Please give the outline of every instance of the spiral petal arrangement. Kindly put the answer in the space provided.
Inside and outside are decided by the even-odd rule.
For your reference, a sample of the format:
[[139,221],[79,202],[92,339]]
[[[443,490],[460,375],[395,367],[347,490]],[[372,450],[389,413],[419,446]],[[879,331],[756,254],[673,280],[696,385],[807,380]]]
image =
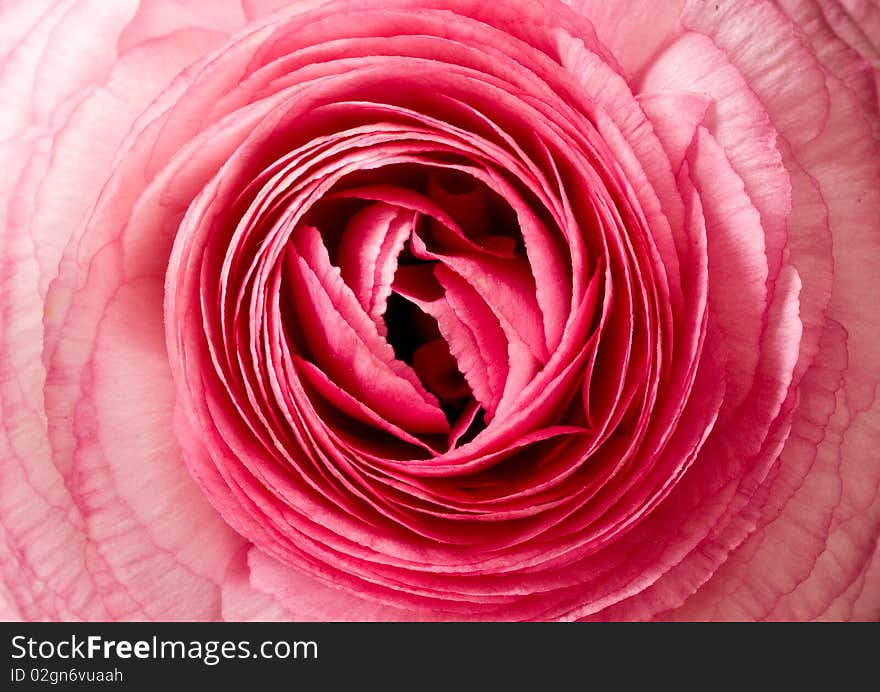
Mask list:
[[[221,2],[223,12],[176,0],[98,4],[71,0],[35,14],[23,4],[2,8],[18,41],[3,58],[0,91],[11,105],[38,74],[48,85],[26,107],[3,108],[0,149],[12,172],[2,184],[2,406],[0,526],[8,569],[0,597],[28,618],[586,619],[871,617],[876,611],[880,468],[876,458],[880,322],[870,309],[880,259],[876,8],[869,2],[642,2],[503,0],[322,0]],[[116,45],[95,46],[79,28],[93,21]],[[79,37],[64,50],[54,48],[61,28]]]

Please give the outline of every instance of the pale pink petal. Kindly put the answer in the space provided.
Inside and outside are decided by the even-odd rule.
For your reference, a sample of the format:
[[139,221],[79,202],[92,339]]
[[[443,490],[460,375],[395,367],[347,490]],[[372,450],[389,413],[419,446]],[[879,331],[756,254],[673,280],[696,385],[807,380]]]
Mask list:
[[[80,489],[64,480],[75,464],[69,456],[52,457],[43,407],[42,386],[45,376],[40,354],[42,328],[39,304],[66,241],[100,191],[116,147],[130,127],[131,119],[167,84],[174,74],[218,39],[195,28],[187,36],[157,37],[152,46],[162,58],[157,65],[138,52],[115,64],[114,36],[121,30],[133,10],[125,3],[67,3],[44,15],[42,25],[17,47],[19,58],[4,64],[4,77],[37,80],[46,87],[35,94],[30,109],[3,109],[4,114],[26,113],[39,125],[37,146],[25,163],[29,170],[17,187],[3,241],[11,263],[5,264],[3,297],[16,301],[16,308],[3,301],[4,334],[16,338],[17,346],[3,348],[4,368],[13,367],[17,380],[2,379],[4,488],[17,488],[18,499],[3,505],[12,512],[4,526],[4,564],[17,575],[9,575],[12,593],[30,619],[106,619],[122,613],[185,618],[181,605],[160,597],[146,610],[120,586],[118,571],[132,576],[131,589],[151,589],[149,570],[188,572],[192,565],[201,565],[210,572],[210,563],[191,553],[178,568],[175,552],[180,544],[157,548],[143,529],[144,515],[130,515],[127,498],[119,496],[109,476],[103,495],[96,494],[94,508],[76,504]],[[88,533],[103,534],[111,512],[130,516],[118,534],[130,536],[129,549],[112,568]],[[183,579],[178,593],[192,594],[197,604],[205,597],[204,615],[212,613],[211,578],[194,574]],[[25,104],[30,97],[11,85],[3,96],[22,95]],[[84,150],[82,140],[96,134],[95,141]],[[137,91],[130,85],[133,74],[140,78]],[[162,471],[158,468],[155,483],[162,485]],[[73,38],[74,43],[58,40],[59,34]],[[95,32],[104,35],[101,42],[91,40]],[[176,480],[193,491],[185,477]],[[43,217],[32,218],[32,208]],[[76,421],[89,421],[84,413]],[[28,598],[22,588],[33,591]]]
[[707,131],[701,127],[688,158],[696,188],[700,194],[706,218],[709,257],[710,301],[719,328],[724,332],[727,355],[726,376],[728,387],[725,397],[725,407],[729,416],[732,408],[742,404],[751,386],[760,352],[759,346],[767,302],[767,259],[764,253],[764,235],[759,214],[747,195],[742,181],[732,169],[722,150]]
[[293,619],[292,613],[270,594],[258,590],[252,586],[250,578],[250,568],[248,564],[249,548],[243,548],[231,562],[223,582],[222,599],[222,616],[224,621],[233,622],[278,622]]
[[707,37],[696,34],[687,34],[664,49],[646,70],[640,81],[640,89],[648,92],[668,89],[693,91],[704,95],[712,102],[703,124],[721,147],[734,172],[742,179],[746,194],[759,213],[764,237],[764,247],[768,260],[768,280],[773,281],[778,273],[786,240],[786,219],[791,209],[791,185],[779,151],[776,146],[777,134],[762,104],[754,94],[749,85],[723,52]]
[[312,578],[290,569],[253,548],[248,554],[247,562],[250,569],[250,582],[255,590],[270,595],[286,610],[286,619],[301,621],[405,621],[430,619],[430,611],[410,611],[375,603],[323,584]]
[[[199,496],[189,475],[184,471],[175,439],[171,436],[174,395],[162,347],[164,336],[156,316],[157,296],[161,296],[161,280],[143,280],[124,285],[109,304],[99,324],[88,374],[75,415],[76,450],[68,474],[73,500],[83,514],[86,532],[113,577],[121,584],[142,617],[161,619],[217,618],[219,614],[218,578],[241,541]],[[108,595],[104,600],[114,617],[132,617],[131,605]],[[55,384],[50,371],[49,384]]]
[[[708,35],[739,70],[750,88],[762,102],[772,121],[773,126],[795,145],[809,141],[820,133],[827,122],[830,100],[823,71],[817,59],[805,42],[773,4],[759,0],[720,0],[716,3],[688,0],[682,19],[684,27]],[[789,78],[797,65],[797,80]]]
[[656,55],[675,28],[684,5],[684,0],[670,0],[659,3],[648,0],[627,0],[612,3],[601,0],[565,0],[571,7],[589,19],[595,27],[599,39],[609,48],[628,76],[635,76]]
[[[797,410],[791,443],[782,454],[780,471],[772,488],[760,494],[750,512],[759,530],[732,556],[714,578],[675,615],[686,618],[813,618],[829,616],[836,607],[857,601],[862,614],[875,609],[877,600],[860,583],[876,550],[877,464],[872,453],[877,427],[873,409],[877,384],[875,359],[878,328],[871,310],[853,308],[867,303],[858,279],[875,271],[876,241],[863,234],[867,229],[852,210],[864,211],[877,205],[877,168],[876,145],[867,122],[854,116],[857,100],[833,77],[826,82],[833,95],[828,123],[821,137],[793,146],[794,154],[824,198],[828,222],[834,237],[834,290],[827,314],[839,321],[826,324],[815,361],[802,382],[803,403]],[[814,232],[803,243],[807,258],[817,250]]]
[[712,102],[708,96],[687,91],[645,91],[637,96],[640,105],[647,115],[669,158],[672,170],[677,174],[689,148],[696,135],[698,126],[702,125]]
[[[228,34],[235,32],[255,17],[246,18],[240,0],[225,0],[207,5],[199,0],[141,0],[136,13],[119,38],[118,49],[121,54],[157,37],[165,36],[180,30],[195,27],[200,29]],[[199,55],[203,55],[208,51],[204,51]]]

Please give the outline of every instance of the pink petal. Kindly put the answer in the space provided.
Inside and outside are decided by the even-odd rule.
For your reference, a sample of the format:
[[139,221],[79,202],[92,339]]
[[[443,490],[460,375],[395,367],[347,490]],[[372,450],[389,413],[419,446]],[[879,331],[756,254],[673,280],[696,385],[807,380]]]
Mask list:
[[851,420],[840,396],[842,370],[847,367],[845,334],[833,323],[826,330],[821,355],[801,386],[803,398],[792,441],[781,458],[781,469],[763,506],[758,506],[758,531],[730,558],[707,585],[674,614],[677,618],[762,619],[810,619],[820,617],[848,584],[859,577],[876,552],[876,533],[880,525],[880,506],[876,501],[880,472],[877,464],[869,461],[872,444],[876,444],[877,429],[868,422],[873,413],[868,409]]

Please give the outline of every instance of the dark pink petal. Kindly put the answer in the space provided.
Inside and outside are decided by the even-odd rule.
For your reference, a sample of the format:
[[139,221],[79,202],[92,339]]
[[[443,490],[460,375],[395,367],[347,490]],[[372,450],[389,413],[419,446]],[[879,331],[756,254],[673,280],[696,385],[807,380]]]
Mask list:
[[313,355],[321,366],[350,393],[365,400],[375,410],[405,428],[420,432],[444,432],[449,427],[434,397],[424,389],[413,371],[405,364],[396,360],[389,344],[380,338],[378,331],[342,280],[338,269],[332,267],[315,228],[303,226],[296,241],[298,251],[290,247],[287,266],[291,276],[294,299],[300,319],[311,327],[304,333]]
[[[494,386],[489,410],[493,416],[511,406],[538,370],[538,363],[514,326],[506,322],[492,303],[487,301],[485,292],[478,291],[470,281],[445,265],[438,265],[435,271],[438,280],[445,290],[446,300],[452,311],[474,335],[483,358],[487,364],[488,374]],[[503,371],[504,383],[499,396],[498,377]],[[509,307],[513,310],[514,304],[510,303]]]
[[345,413],[353,418],[374,426],[385,429],[389,432],[406,441],[421,446],[425,446],[423,442],[409,433],[406,429],[398,427],[386,417],[381,415],[327,377],[325,373],[310,362],[297,357],[296,362],[297,368],[303,379],[331,403]]
[[338,263],[344,279],[377,326],[381,335],[387,335],[387,329],[383,319],[398,257],[413,228],[413,214],[397,207],[377,203],[367,207],[353,217],[347,226],[340,242]]
[[508,369],[504,334],[499,322],[485,310],[483,321],[476,323],[473,311],[461,318],[448,298],[439,292],[442,287],[431,272],[427,273],[423,268],[402,266],[398,269],[394,282],[394,290],[412,302],[436,320],[439,329],[477,401],[484,407],[488,416],[492,417],[501,398]]

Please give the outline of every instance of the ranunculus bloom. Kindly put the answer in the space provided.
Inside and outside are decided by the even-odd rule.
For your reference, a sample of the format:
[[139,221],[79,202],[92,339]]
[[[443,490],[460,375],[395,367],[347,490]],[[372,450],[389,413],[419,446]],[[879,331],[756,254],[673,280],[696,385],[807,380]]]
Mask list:
[[880,617],[880,418],[878,414],[880,219],[878,83],[880,8],[875,0],[680,1],[430,0],[11,0],[0,5],[0,460],[1,614],[28,619],[872,619]]

